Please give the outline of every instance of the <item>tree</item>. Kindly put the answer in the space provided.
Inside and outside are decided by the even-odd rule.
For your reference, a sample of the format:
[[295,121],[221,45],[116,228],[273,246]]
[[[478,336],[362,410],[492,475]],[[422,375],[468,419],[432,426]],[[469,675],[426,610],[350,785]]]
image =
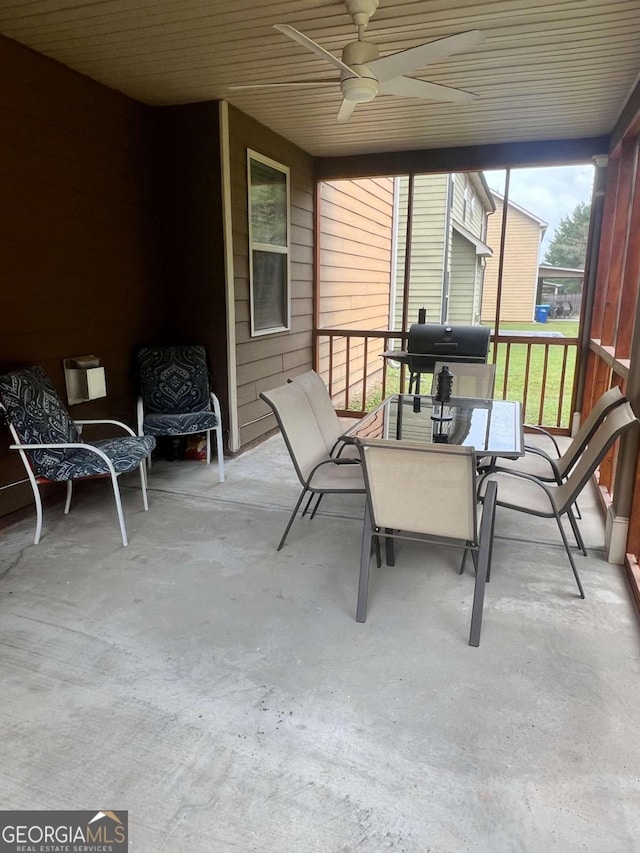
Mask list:
[[555,266],[579,269],[584,269],[590,214],[590,204],[581,201],[570,214],[561,219],[555,231],[544,258],[545,263]]

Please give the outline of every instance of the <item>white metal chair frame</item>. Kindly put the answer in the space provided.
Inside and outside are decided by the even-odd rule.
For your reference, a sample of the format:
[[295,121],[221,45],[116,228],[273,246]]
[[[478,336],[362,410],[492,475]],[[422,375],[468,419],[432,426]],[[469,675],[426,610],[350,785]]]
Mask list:
[[[29,444],[22,443],[7,415],[6,420],[15,443],[10,445],[10,449],[18,451],[26,471],[33,492],[36,509],[36,530],[34,544],[39,544],[43,522],[43,511],[42,502],[38,485],[55,482],[45,477],[36,475],[32,468],[26,451],[52,449],[81,449],[95,454],[103,460],[108,469],[108,473],[85,476],[77,479],[85,480],[110,478],[112,485],[121,534],[124,548],[128,546],[128,540],[124,518],[118,481],[120,474],[116,471],[109,457],[100,449],[85,442]],[[107,424],[118,426],[135,438],[135,432],[121,421],[107,419],[103,420],[74,420],[73,422],[78,428],[86,425]],[[144,465],[141,461],[139,467],[144,510],[148,512],[148,501]],[[69,478],[66,482],[66,495],[64,514],[69,514],[73,489],[73,480]],[[6,413],[5,407],[0,403],[0,409]]]
[[[387,563],[394,565],[393,540],[402,539],[461,548],[463,552],[462,573],[466,554],[471,551],[475,569],[475,581],[470,630],[469,644],[478,647],[480,642],[485,586],[490,577],[496,498],[496,486],[492,483],[486,494],[480,520],[476,495],[476,461],[474,448],[439,445],[421,445],[377,439],[355,439],[360,451],[367,494],[367,501],[364,518],[356,616],[358,622],[365,622],[366,618],[372,543],[373,537],[384,538],[387,546]],[[412,526],[422,528],[417,530],[405,530],[391,525],[398,517],[380,515],[376,491],[372,486],[371,455],[381,451],[402,455],[416,455],[411,467],[423,492],[424,502],[420,503],[421,520]],[[438,520],[431,522],[428,499],[437,499],[436,491],[442,484],[430,482],[428,460],[444,460],[448,455],[464,465],[468,484],[466,489],[467,505],[459,507],[461,514],[467,513],[467,519],[460,517],[460,527],[450,518],[449,536],[437,533]],[[402,512],[402,501],[394,497],[394,511]],[[396,482],[397,489],[402,490],[404,483]],[[421,462],[425,470],[420,470]]]

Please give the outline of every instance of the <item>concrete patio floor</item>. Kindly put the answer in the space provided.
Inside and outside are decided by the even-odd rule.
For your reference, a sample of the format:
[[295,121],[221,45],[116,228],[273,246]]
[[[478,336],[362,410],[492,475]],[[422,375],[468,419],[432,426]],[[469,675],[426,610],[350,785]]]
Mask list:
[[123,498],[130,545],[122,548],[107,483],[91,484],[64,518],[61,505],[46,508],[43,542],[33,547],[31,518],[0,531],[0,616],[3,754],[0,771],[2,809],[129,809],[130,850],[144,853],[398,851],[417,853],[585,851],[640,851],[640,631],[621,567],[602,560],[603,528],[587,496],[582,503],[589,558],[576,557],[588,597],[581,601],[552,523],[500,513],[492,579],[487,591],[480,649],[467,646],[473,578],[457,574],[458,553],[399,543],[395,568],[373,569],[367,624],[354,622],[363,499],[327,497],[316,520],[297,520],[282,553],[274,550],[299,489],[280,437],[227,462],[227,483],[218,486],[216,468],[193,462],[157,463],[150,475],[150,511],[144,514],[135,478],[125,481]]

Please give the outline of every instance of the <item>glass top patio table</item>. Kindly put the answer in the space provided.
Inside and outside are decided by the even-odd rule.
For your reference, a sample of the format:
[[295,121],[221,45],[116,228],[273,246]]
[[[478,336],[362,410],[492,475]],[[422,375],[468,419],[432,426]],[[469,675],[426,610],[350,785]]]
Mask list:
[[440,404],[431,395],[396,394],[384,400],[382,404],[358,421],[344,433],[343,439],[350,443],[355,438],[377,438],[432,443],[446,443],[474,447],[477,454],[501,457],[516,457],[524,455],[523,423],[520,403],[515,401],[453,397],[448,403]]

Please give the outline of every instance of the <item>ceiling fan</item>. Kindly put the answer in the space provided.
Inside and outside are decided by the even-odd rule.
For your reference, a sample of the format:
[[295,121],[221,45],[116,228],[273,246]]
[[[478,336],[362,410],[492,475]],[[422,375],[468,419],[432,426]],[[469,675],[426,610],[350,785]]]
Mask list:
[[[484,42],[484,37],[478,29],[443,38],[380,58],[377,46],[363,36],[368,23],[378,6],[378,0],[345,0],[347,11],[353,20],[358,32],[357,40],[346,45],[343,50],[341,60],[292,26],[281,24],[273,25],[277,30],[341,70],[340,83],[343,100],[336,119],[340,123],[348,122],[357,105],[373,100],[378,94],[445,102],[464,103],[477,99],[477,95],[467,91],[405,76],[403,75],[456,53],[462,52]],[[229,86],[234,90],[260,88],[334,86],[337,80],[314,80]]]

